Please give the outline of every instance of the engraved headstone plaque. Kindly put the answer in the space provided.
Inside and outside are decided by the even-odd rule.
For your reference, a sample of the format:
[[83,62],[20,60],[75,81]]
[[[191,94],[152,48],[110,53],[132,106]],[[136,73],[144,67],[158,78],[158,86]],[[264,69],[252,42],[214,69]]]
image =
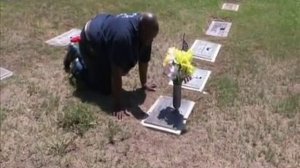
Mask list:
[[190,49],[192,51],[194,58],[203,60],[213,62],[215,62],[217,56],[220,50],[221,46],[221,44],[214,43],[202,40],[195,40],[193,44]]
[[[182,88],[189,89],[187,90],[192,90],[202,92],[206,84],[211,73],[212,72],[208,70],[204,70],[202,69],[196,68],[196,69],[193,75],[192,74],[192,78],[189,82],[185,83],[182,84]],[[173,85],[172,79],[171,81],[170,79],[169,85]]]
[[0,67],[0,80],[4,80],[4,79],[9,77],[13,75],[13,72],[10,71],[4,68]]
[[80,35],[81,31],[82,30],[78,29],[75,28],[70,30],[69,31],[62,34],[46,41],[47,44],[54,46],[60,47],[67,46],[70,42],[70,38],[76,36]]
[[206,32],[207,36],[208,35],[219,37],[227,37],[231,27],[232,23],[230,22],[213,21],[212,22],[209,27],[207,31]]
[[225,3],[222,5],[222,9],[225,10],[234,11],[238,11],[239,9],[239,4],[229,3]]
[[141,121],[142,125],[155,129],[168,132],[171,133],[177,134],[181,134],[181,132],[185,127],[186,121],[192,111],[193,108],[195,104],[195,102],[183,99],[182,99],[181,103],[181,107],[179,108],[179,112],[174,109],[172,103],[173,105],[173,98],[168,96],[160,96],[152,106],[147,113],[148,113],[148,117],[145,119]]

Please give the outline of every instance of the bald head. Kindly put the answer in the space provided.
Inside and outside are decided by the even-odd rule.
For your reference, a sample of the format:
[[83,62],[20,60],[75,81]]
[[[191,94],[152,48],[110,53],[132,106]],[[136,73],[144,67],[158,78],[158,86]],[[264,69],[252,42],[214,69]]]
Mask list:
[[144,13],[140,14],[142,15],[140,20],[139,27],[140,42],[144,45],[151,45],[152,42],[154,38],[155,38],[159,31],[159,25],[157,19],[157,18],[154,14],[150,13]]

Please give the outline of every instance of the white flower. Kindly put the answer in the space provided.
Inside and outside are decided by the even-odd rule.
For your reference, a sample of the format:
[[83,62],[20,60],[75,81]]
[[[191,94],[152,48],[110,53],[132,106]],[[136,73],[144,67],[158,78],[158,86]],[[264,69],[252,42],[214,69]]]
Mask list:
[[169,70],[168,77],[172,80],[176,79],[176,78],[178,74],[178,66],[174,65],[170,67]]

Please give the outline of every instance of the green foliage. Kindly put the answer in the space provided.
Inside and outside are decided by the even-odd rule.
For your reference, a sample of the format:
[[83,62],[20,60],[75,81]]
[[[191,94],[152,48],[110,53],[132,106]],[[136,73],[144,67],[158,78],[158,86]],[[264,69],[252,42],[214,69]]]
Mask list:
[[50,94],[46,99],[44,99],[40,106],[41,106],[41,108],[45,111],[46,115],[50,114],[50,113],[55,111],[58,110],[59,104],[59,98],[60,97],[56,96]]
[[296,114],[300,112],[300,94],[296,95],[289,96],[288,98],[287,98],[281,101],[276,107],[276,111],[281,114],[289,118],[291,118],[295,116]]
[[217,81],[218,99],[218,101],[219,105],[224,106],[231,106],[233,105],[235,100],[237,96],[238,90],[238,84],[232,79],[228,77],[223,77],[218,80]]
[[[300,15],[299,11],[300,3],[293,0],[260,1],[256,0],[244,1],[239,11],[238,16],[234,19],[239,24],[236,30],[233,30],[235,36],[239,39],[237,44],[241,43],[249,49],[251,48],[251,51],[245,53],[253,52],[253,50],[264,50],[267,54],[263,56],[277,59],[294,58],[298,56],[299,50],[298,44],[300,39],[300,33],[299,29],[300,21]],[[265,12],[268,11],[268,14]]]
[[72,131],[80,135],[84,135],[82,134],[87,131],[89,128],[93,127],[95,119],[93,115],[87,106],[81,105],[75,105],[75,106],[64,110],[64,114],[62,118],[59,121],[59,125],[63,128],[68,131]]
[[6,110],[4,108],[0,107],[0,128],[2,124],[6,117]]
[[106,134],[105,134],[108,139],[108,141],[110,144],[114,144],[116,139],[117,134],[121,131],[121,129],[117,124],[110,120],[108,123],[107,127]]
[[68,147],[69,147],[72,142],[73,144],[74,138],[69,138],[71,139],[61,139],[53,140],[55,141],[51,143],[49,149],[49,153],[53,155],[64,156],[68,151]]

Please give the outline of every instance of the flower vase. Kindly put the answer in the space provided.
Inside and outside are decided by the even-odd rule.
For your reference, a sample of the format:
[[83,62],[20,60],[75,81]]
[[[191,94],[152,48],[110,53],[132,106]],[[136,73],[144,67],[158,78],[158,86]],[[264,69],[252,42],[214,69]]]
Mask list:
[[174,84],[173,87],[173,107],[174,107],[176,112],[179,112],[179,109],[181,105],[181,88],[182,84],[181,83],[179,84]]

